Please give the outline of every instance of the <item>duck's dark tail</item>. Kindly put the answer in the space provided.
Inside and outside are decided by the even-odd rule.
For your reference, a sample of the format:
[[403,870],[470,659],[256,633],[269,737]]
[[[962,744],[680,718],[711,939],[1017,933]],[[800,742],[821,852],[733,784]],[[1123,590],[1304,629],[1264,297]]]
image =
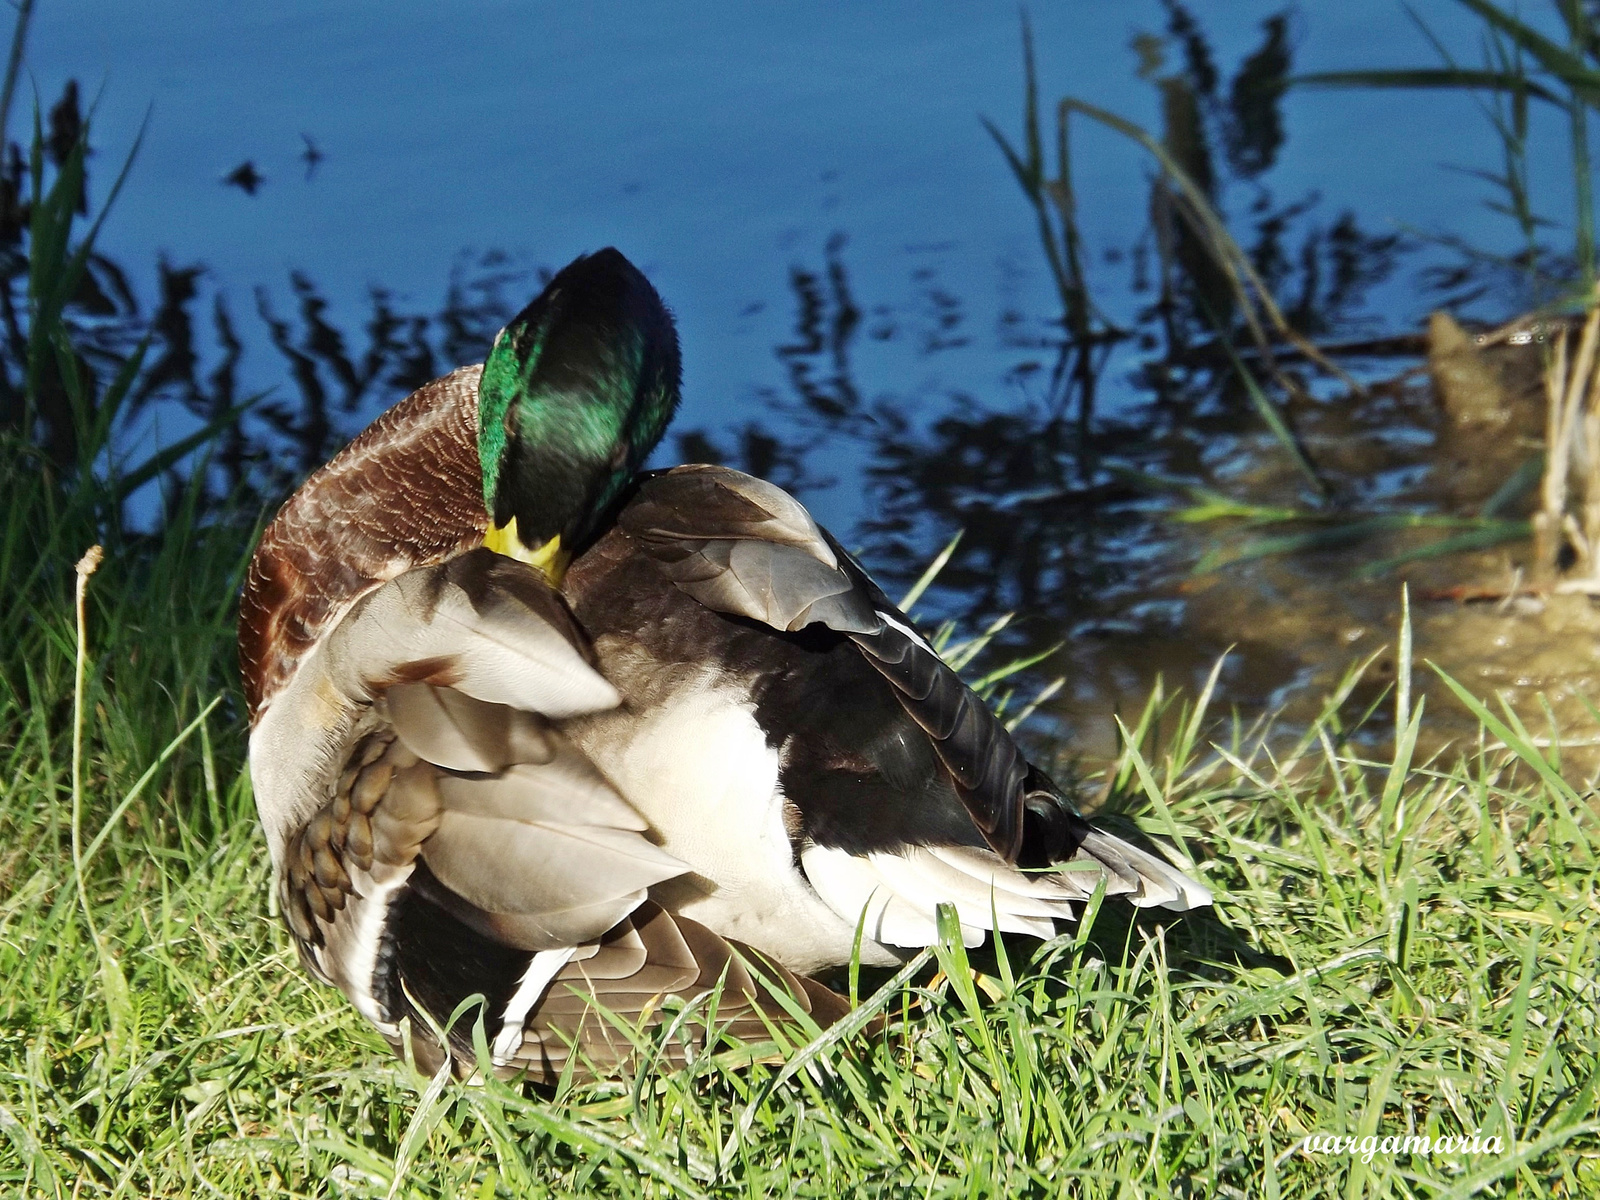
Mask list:
[[1162,858],[1100,828],[1079,814],[1052,779],[1031,764],[1024,787],[1022,843],[1017,866],[1030,870],[1081,871],[1107,877],[1107,895],[1119,895],[1139,907],[1161,907],[1181,911],[1208,905],[1213,900],[1210,890]]

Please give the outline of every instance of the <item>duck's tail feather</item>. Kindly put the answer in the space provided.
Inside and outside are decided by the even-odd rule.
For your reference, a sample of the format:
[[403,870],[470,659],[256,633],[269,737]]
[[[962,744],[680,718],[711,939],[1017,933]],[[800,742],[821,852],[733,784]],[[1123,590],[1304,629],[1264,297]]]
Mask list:
[[1184,911],[1212,904],[1211,890],[1183,871],[1152,854],[1101,829],[1091,827],[1073,858],[1058,867],[1058,871],[1071,871],[1075,866],[1098,867],[1110,883],[1112,879],[1133,885],[1126,891],[1114,889],[1137,907],[1161,907],[1177,911]]
[[1211,904],[1212,892],[1187,873],[1162,858],[1099,827],[1083,817],[1050,776],[1030,765],[1025,786],[1022,846],[1017,860],[1020,866],[1031,871],[1045,870],[1076,880],[1074,886],[1087,886],[1089,894],[1102,876],[1106,881],[1106,894],[1121,896],[1138,907],[1161,907],[1182,911]]
[[1210,903],[1210,890],[1155,856],[1091,826],[1069,860],[1038,871],[1013,868],[986,846],[909,846],[895,852],[857,854],[812,843],[801,849],[801,865],[814,889],[835,912],[853,923],[865,915],[864,936],[887,946],[914,947],[932,944],[938,939],[937,908],[942,902],[955,906],[965,945],[979,945],[992,929],[1049,939],[1060,922],[1070,922],[1103,880],[1107,895],[1119,896],[1140,907],[1159,906],[1181,911]]

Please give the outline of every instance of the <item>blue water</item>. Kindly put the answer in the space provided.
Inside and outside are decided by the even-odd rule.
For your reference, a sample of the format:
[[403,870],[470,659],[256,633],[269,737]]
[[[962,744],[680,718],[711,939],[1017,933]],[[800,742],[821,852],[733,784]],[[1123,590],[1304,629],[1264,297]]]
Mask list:
[[[583,251],[614,243],[648,271],[679,316],[687,360],[684,424],[722,429],[757,409],[759,391],[783,386],[774,348],[793,335],[792,265],[820,268],[828,239],[839,233],[857,304],[885,318],[886,339],[864,338],[853,371],[864,394],[962,389],[1003,404],[1018,351],[1001,337],[1000,313],[1013,308],[1041,327],[1054,309],[1030,214],[978,118],[983,113],[1015,135],[1023,90],[1016,6],[903,0],[865,4],[425,2],[421,0],[222,4],[209,0],[42,0],[27,52],[33,79],[48,104],[70,75],[101,96],[94,124],[96,186],[102,191],[149,108],[148,134],[103,240],[149,296],[155,256],[209,265],[211,281],[248,313],[250,288],[265,284],[287,309],[287,272],[306,268],[334,301],[334,318],[357,324],[369,284],[436,306],[462,250],[506,249],[523,262],[556,265]],[[1481,207],[1485,186],[1438,164],[1497,168],[1497,143],[1467,96],[1296,91],[1286,102],[1288,145],[1269,181],[1280,200],[1318,190],[1328,217],[1350,206],[1369,229],[1444,230],[1489,247],[1513,245],[1510,224]],[[1136,77],[1131,37],[1166,23],[1158,3],[1076,0],[1031,6],[1043,97],[1073,93],[1154,127],[1155,90]],[[1114,313],[1131,313],[1126,265],[1106,265],[1102,254],[1137,240],[1145,221],[1149,167],[1134,148],[1098,130],[1078,129],[1075,165],[1100,302]],[[1434,63],[1433,52],[1394,0],[1317,0],[1294,16],[1297,70]],[[1279,3],[1194,3],[1225,71],[1259,42],[1259,23]],[[1544,211],[1563,221],[1569,212],[1560,129],[1544,124],[1533,189]],[[1425,0],[1416,7],[1465,63],[1477,62],[1477,28],[1460,4]],[[1374,297],[1390,327],[1411,327],[1427,306],[1404,277]],[[855,514],[860,492],[845,454],[838,487],[810,498],[826,519],[842,524]],[[934,291],[956,300],[955,348],[929,353]],[[248,372],[265,384],[284,376],[258,328],[246,331]],[[268,178],[254,198],[218,181],[245,158]],[[299,160],[305,132],[327,155],[309,183]]]

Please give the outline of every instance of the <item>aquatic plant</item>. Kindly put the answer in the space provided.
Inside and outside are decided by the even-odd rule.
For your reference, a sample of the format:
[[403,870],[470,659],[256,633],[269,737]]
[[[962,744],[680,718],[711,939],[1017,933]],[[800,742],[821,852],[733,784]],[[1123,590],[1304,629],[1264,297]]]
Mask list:
[[[1541,300],[1564,299],[1585,306],[1592,303],[1597,279],[1595,209],[1589,126],[1591,115],[1600,110],[1600,12],[1578,0],[1551,0],[1550,6],[1568,37],[1566,46],[1541,32],[1514,8],[1504,8],[1488,0],[1458,0],[1482,22],[1482,67],[1462,66],[1414,11],[1405,9],[1446,64],[1439,68],[1372,69],[1314,73],[1297,77],[1292,83],[1307,87],[1448,89],[1488,95],[1478,103],[1501,141],[1502,171],[1474,169],[1469,172],[1491,184],[1499,196],[1485,202],[1514,221],[1525,243],[1521,254],[1497,261],[1513,267],[1535,286]],[[1532,100],[1550,106],[1566,118],[1574,205],[1570,249],[1552,256],[1542,242],[1543,232],[1552,223],[1539,215],[1529,189],[1529,110]],[[1496,257],[1478,248],[1460,247],[1479,261],[1497,262]]]
[[[1472,170],[1500,193],[1487,206],[1513,219],[1524,242],[1522,251],[1508,258],[1454,243],[1470,260],[1514,268],[1529,284],[1539,307],[1528,322],[1535,325],[1540,313],[1574,309],[1589,314],[1577,336],[1560,321],[1550,321],[1540,331],[1547,342],[1545,467],[1535,521],[1535,563],[1541,586],[1593,592],[1600,577],[1600,417],[1595,416],[1596,384],[1591,375],[1596,354],[1597,286],[1595,211],[1589,121],[1600,106],[1600,12],[1575,0],[1553,0],[1551,6],[1568,37],[1564,47],[1520,16],[1487,0],[1460,0],[1482,23],[1483,66],[1462,67],[1414,12],[1410,14],[1446,64],[1440,68],[1323,72],[1300,77],[1295,83],[1312,87],[1453,89],[1488,95],[1478,103],[1501,141],[1502,171]],[[1574,206],[1570,248],[1554,249],[1544,243],[1545,232],[1553,223],[1538,215],[1529,188],[1530,101],[1546,104],[1566,117]],[[1568,566],[1576,568],[1573,578],[1556,578]]]
[[[1330,231],[1308,230],[1294,272],[1282,242],[1290,222],[1310,209],[1309,199],[1275,212],[1258,179],[1272,166],[1285,137],[1279,106],[1290,68],[1286,13],[1265,20],[1262,45],[1241,63],[1223,97],[1222,80],[1200,24],[1179,0],[1167,0],[1168,37],[1142,33],[1134,42],[1142,76],[1157,86],[1164,125],[1160,136],[1079,97],[1065,97],[1056,104],[1055,177],[1047,177],[1031,35],[1024,21],[1024,151],[1019,152],[992,122],[984,120],[1038,216],[1041,245],[1063,302],[1063,354],[1075,364],[1073,378],[1096,374],[1106,355],[1090,353],[1131,336],[1099,311],[1090,293],[1082,262],[1078,202],[1071,183],[1070,132],[1073,117],[1099,124],[1140,146],[1153,160],[1150,239],[1158,258],[1157,303],[1124,323],[1155,321],[1163,333],[1166,371],[1197,368],[1214,379],[1234,379],[1317,497],[1326,495],[1326,484],[1293,430],[1284,406],[1270,399],[1255,375],[1258,369],[1288,398],[1306,400],[1304,385],[1278,362],[1285,349],[1358,390],[1359,386],[1306,336],[1328,331],[1345,319],[1365,288],[1391,269],[1397,238],[1368,238],[1345,212]],[[1224,177],[1217,164],[1220,156],[1231,178],[1256,190],[1250,209],[1258,237],[1248,252],[1241,246],[1221,211]],[[1088,438],[1089,410],[1079,401],[1080,441]],[[1245,339],[1257,369],[1248,369],[1235,343]],[[1167,55],[1176,44],[1181,66],[1167,70]],[[1279,297],[1298,288],[1294,302],[1280,303]],[[1325,257],[1327,286],[1319,293]]]
[[[1292,82],[1315,86],[1448,87],[1486,90],[1505,105],[1485,108],[1504,144],[1504,175],[1486,175],[1507,197],[1499,207],[1517,219],[1530,245],[1519,261],[1530,272],[1551,260],[1534,240],[1543,223],[1533,216],[1526,188],[1527,104],[1531,97],[1556,106],[1569,117],[1577,210],[1572,256],[1578,280],[1566,299],[1586,307],[1594,302],[1594,238],[1586,111],[1600,101],[1600,18],[1573,0],[1556,0],[1572,44],[1565,49],[1486,0],[1461,0],[1485,21],[1486,68],[1325,73],[1293,77],[1283,14],[1267,20],[1261,47],[1241,64],[1223,101],[1220,76],[1200,25],[1179,0],[1164,0],[1169,16],[1166,39],[1146,34],[1135,40],[1143,75],[1156,83],[1162,95],[1163,131],[1159,138],[1126,119],[1072,96],[1058,105],[1059,179],[1046,184],[1039,163],[1039,124],[1030,38],[1024,35],[1026,161],[990,126],[1041,219],[1041,245],[1056,277],[1072,284],[1062,296],[1083,311],[1089,304],[1080,266],[1056,249],[1075,240],[1077,213],[1070,197],[1067,128],[1073,115],[1095,121],[1142,146],[1159,168],[1152,184],[1152,227],[1161,262],[1161,314],[1167,333],[1167,363],[1193,359],[1184,330],[1204,330],[1272,435],[1304,477],[1315,501],[1327,501],[1330,487],[1287,418],[1288,406],[1272,401],[1261,384],[1266,380],[1303,409],[1308,399],[1300,382],[1277,362],[1283,348],[1345,381],[1356,403],[1365,393],[1304,335],[1318,330],[1314,318],[1291,319],[1274,295],[1283,283],[1275,244],[1265,241],[1246,253],[1220,212],[1218,160],[1226,161],[1238,179],[1252,180],[1270,166],[1284,137],[1277,103]],[[1191,493],[1197,501],[1172,512],[1180,522],[1228,521],[1230,532],[1195,564],[1198,572],[1257,558],[1348,546],[1400,529],[1432,527],[1452,532],[1364,564],[1361,574],[1377,574],[1416,560],[1522,540],[1535,527],[1513,513],[1534,482],[1535,462],[1514,470],[1475,515],[1385,510],[1351,513],[1348,505],[1267,506],[1218,497],[1204,487],[1159,479],[1125,465],[1111,464],[1120,478],[1155,489]],[[1551,365],[1549,438],[1536,555],[1548,577],[1562,554],[1571,553],[1593,575],[1590,529],[1600,538],[1600,517],[1567,513],[1568,461],[1584,480],[1600,457],[1600,441],[1589,451],[1585,341],[1569,381],[1565,356]],[[1182,67],[1164,74],[1169,45],[1179,46]],[[1547,332],[1564,348],[1569,337],[1556,323]],[[1246,340],[1250,363],[1235,343],[1236,333]],[[1060,233],[1048,227],[1051,201]],[[1275,238],[1282,224],[1262,222]]]

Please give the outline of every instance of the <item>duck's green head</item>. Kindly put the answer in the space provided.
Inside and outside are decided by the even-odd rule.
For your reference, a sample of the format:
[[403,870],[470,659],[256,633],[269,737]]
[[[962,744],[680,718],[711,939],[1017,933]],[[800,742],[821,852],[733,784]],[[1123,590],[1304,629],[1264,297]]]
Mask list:
[[569,557],[589,539],[663,434],[679,400],[680,360],[673,320],[651,284],[620,252],[610,248],[575,260],[554,277],[544,291],[500,333],[482,371],[479,399],[479,448],[485,503],[492,523],[484,544],[497,551],[533,564],[558,584]]

